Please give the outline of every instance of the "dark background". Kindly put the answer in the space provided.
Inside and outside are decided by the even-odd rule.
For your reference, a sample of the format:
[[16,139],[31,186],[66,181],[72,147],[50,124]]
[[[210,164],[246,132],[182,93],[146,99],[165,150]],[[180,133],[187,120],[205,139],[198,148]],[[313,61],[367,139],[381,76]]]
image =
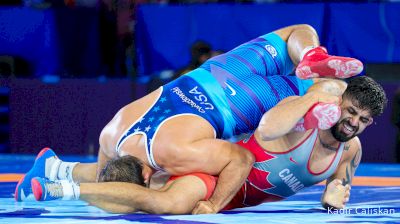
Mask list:
[[174,71],[190,63],[190,45],[198,39],[211,43],[213,49],[227,51],[246,41],[284,26],[301,23],[306,23],[315,27],[320,37],[321,44],[332,54],[356,57],[365,63],[365,73],[370,75],[383,85],[389,99],[389,104],[384,114],[360,136],[363,146],[363,162],[396,162],[396,120],[400,120],[399,115],[393,115],[393,110],[400,102],[394,98],[400,86],[400,3],[386,2],[316,2],[302,1],[263,3],[234,1],[222,3],[171,4],[166,1],[154,1],[150,4],[138,4],[146,1],[66,1],[56,4],[51,1],[9,1],[0,8],[0,153],[35,153],[44,147],[49,146],[64,154],[79,154],[96,155],[98,148],[98,137],[102,128],[122,106],[146,94],[149,80],[167,71]]

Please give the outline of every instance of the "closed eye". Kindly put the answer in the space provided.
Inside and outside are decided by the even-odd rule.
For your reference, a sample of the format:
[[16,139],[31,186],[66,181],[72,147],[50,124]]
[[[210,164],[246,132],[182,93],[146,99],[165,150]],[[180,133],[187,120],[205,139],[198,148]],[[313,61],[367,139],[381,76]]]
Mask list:
[[347,109],[350,114],[353,115],[357,115],[357,113],[354,109],[350,107],[350,108]]
[[369,120],[368,118],[361,117],[363,118],[360,118],[361,122],[366,124],[367,122],[368,124]]

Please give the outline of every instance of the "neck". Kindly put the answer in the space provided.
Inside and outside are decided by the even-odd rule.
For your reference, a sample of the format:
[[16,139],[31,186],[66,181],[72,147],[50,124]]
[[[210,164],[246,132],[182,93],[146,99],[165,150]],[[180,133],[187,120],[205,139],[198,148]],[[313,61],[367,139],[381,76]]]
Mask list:
[[321,137],[321,133],[318,134],[319,141],[322,147],[332,151],[336,151],[338,147],[336,146],[332,146],[333,144],[336,145],[336,141],[333,141],[333,143],[328,143],[322,140]]

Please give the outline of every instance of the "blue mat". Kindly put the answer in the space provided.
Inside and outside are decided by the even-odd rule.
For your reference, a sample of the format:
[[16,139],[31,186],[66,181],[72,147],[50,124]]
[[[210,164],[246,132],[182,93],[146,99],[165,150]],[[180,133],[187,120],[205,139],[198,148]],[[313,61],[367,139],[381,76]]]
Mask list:
[[[37,202],[32,199],[24,202],[15,202],[13,196],[16,182],[0,182],[0,223],[85,223],[101,223],[105,222],[118,223],[217,223],[315,223],[400,223],[400,187],[392,186],[383,187],[361,186],[352,187],[351,197],[346,209],[338,212],[323,210],[319,202],[324,186],[315,186],[305,189],[296,195],[284,201],[262,204],[258,206],[232,210],[213,215],[154,215],[139,213],[129,215],[113,214],[107,213],[82,201],[63,201]],[[15,157],[15,155],[1,155],[0,160],[0,173],[22,173],[28,171],[35,157],[27,155]],[[357,173],[366,176],[374,176],[399,177],[400,166],[389,164],[362,164]],[[78,157],[67,157],[61,159],[72,161],[94,162],[96,158]]]

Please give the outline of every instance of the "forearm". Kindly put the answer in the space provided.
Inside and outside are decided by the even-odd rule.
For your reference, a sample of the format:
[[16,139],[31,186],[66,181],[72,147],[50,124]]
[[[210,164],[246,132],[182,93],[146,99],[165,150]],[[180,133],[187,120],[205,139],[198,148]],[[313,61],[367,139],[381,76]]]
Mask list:
[[136,211],[143,211],[156,214],[164,213],[163,209],[165,208],[160,200],[156,200],[155,198],[159,192],[134,184],[119,182],[107,182],[105,183],[82,183],[80,186],[80,199],[85,201],[95,206],[110,212],[117,213],[132,213]]
[[257,133],[259,138],[266,141],[275,139],[280,137],[290,132],[295,126],[300,119],[304,117],[307,112],[314,104],[318,103],[318,98],[313,93],[309,93],[301,97],[299,97],[289,102],[277,105],[264,114],[256,131],[256,135]]
[[[236,157],[236,159],[232,159],[224,168],[220,173],[216,187],[213,194],[209,200],[215,207],[216,211],[217,212],[224,208],[232,199],[239,190],[244,183],[249,173],[254,162],[254,156],[250,153],[247,154],[248,151],[244,151],[244,155]],[[241,148],[236,145],[233,146],[241,150],[246,150]]]
[[347,83],[341,80],[332,79],[316,78],[318,79],[314,79],[314,85],[313,85],[306,91],[308,92],[319,91],[323,92],[337,96],[341,96],[343,94],[347,87]]

